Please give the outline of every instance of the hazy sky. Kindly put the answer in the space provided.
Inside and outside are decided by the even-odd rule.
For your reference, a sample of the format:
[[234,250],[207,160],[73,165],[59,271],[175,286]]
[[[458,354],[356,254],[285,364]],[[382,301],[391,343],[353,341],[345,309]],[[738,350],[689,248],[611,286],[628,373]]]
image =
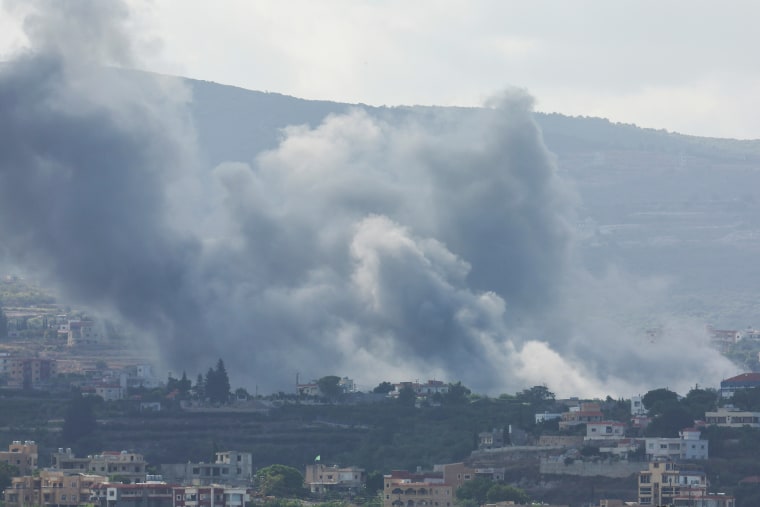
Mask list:
[[[146,69],[307,98],[389,105],[410,104],[476,105],[505,86],[524,87],[537,98],[537,110],[575,115],[600,116],[623,122],[705,136],[760,138],[760,62],[754,53],[760,45],[760,32],[755,28],[760,15],[760,3],[752,1],[714,2],[690,1],[445,1],[339,0],[267,1],[231,0],[216,2],[192,0],[154,2],[130,0],[134,35],[139,41],[139,64]],[[0,56],[6,59],[10,52],[26,44],[16,17],[4,15],[0,17]]]

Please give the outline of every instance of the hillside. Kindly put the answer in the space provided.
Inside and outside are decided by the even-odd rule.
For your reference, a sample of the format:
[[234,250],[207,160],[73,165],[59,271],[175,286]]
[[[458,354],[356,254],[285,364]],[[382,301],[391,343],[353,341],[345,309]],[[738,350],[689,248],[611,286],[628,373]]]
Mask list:
[[[665,311],[691,316],[719,327],[742,327],[760,322],[754,292],[760,269],[754,260],[760,251],[760,142],[695,137],[611,122],[603,119],[537,113],[535,117],[549,150],[556,155],[559,174],[579,193],[580,205],[577,210],[578,247],[588,269],[601,274],[612,267],[638,276],[662,278],[671,287]],[[252,91],[200,81],[187,81],[193,93],[192,110],[204,159],[210,168],[224,161],[252,162],[260,151],[276,148],[284,126],[305,124],[315,128],[328,114],[341,114],[356,106],[382,118],[400,118],[413,111],[420,117],[443,111],[449,115],[466,117],[489,112],[477,109],[457,108],[404,107],[390,108],[304,100],[278,94]]]

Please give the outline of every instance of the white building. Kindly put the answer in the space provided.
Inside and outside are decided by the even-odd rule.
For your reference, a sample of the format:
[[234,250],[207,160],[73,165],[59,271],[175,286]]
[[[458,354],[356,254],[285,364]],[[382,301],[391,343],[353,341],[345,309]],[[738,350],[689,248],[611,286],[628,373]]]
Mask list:
[[586,426],[586,435],[585,440],[622,439],[625,435],[626,424],[624,423],[613,421],[604,421],[600,422],[589,422]]
[[699,460],[708,459],[709,453],[709,441],[700,439],[701,433],[698,429],[688,428],[679,432],[680,438],[645,438],[645,450],[648,460],[654,460],[667,459],[675,461],[683,459],[688,459]]
[[631,396],[631,415],[635,417],[638,416],[645,416],[648,412],[643,403],[642,397],[641,395]]

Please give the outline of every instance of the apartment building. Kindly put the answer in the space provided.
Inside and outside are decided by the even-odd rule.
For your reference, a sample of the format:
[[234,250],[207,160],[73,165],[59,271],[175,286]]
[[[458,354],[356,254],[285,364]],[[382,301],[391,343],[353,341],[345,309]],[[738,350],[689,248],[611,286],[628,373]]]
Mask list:
[[732,407],[720,407],[717,411],[705,412],[705,420],[708,425],[714,425],[722,427],[734,427],[739,428],[745,426],[755,428],[760,428],[760,412],[755,412],[741,411]]
[[93,487],[108,480],[106,476],[83,474],[66,475],[63,471],[53,470],[42,470],[38,476],[25,476],[13,478],[10,487],[4,491],[5,507],[25,507],[30,505],[45,506],[76,506],[90,502]]
[[14,441],[9,446],[8,451],[0,451],[0,463],[5,463],[17,467],[20,475],[31,475],[37,469],[38,459],[38,445],[33,441]]
[[217,483],[233,485],[246,485],[251,483],[253,476],[253,459],[251,453],[231,451],[216,453],[214,463],[202,463],[161,464],[161,473],[166,481],[181,484],[200,486],[206,486]]
[[643,506],[649,506],[672,505],[675,498],[694,498],[706,496],[707,488],[706,474],[700,469],[688,467],[680,467],[675,463],[667,461],[656,461],[649,464],[648,469],[640,472],[638,479],[638,503]]
[[562,413],[559,425],[559,429],[567,429],[581,424],[596,423],[602,422],[604,417],[599,403],[595,402],[581,402],[577,407],[570,407],[570,411]]
[[122,479],[126,479],[132,482],[145,482],[147,462],[141,454],[125,451],[104,451],[100,454],[88,456],[88,471],[107,476],[117,476]]
[[44,386],[57,375],[57,364],[55,360],[51,359],[10,357],[7,361],[6,368],[6,379],[7,387],[15,389],[36,389]]

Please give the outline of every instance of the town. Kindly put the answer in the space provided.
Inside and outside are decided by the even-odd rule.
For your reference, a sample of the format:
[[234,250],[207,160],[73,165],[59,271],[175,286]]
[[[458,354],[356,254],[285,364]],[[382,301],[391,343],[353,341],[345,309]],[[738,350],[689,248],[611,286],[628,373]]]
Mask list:
[[[34,308],[13,308],[2,315],[6,330],[0,361],[0,435],[8,449],[0,453],[0,483],[4,507],[36,505],[126,507],[146,506],[165,507],[324,504],[356,504],[389,507],[473,507],[481,505],[650,506],[742,507],[760,502],[760,483],[755,458],[760,442],[760,373],[747,372],[722,381],[719,386],[696,387],[681,395],[661,386],[630,397],[608,396],[604,399],[557,398],[545,385],[494,398],[474,393],[459,381],[383,381],[372,389],[360,390],[354,379],[333,374],[308,382],[295,382],[291,391],[265,395],[232,388],[222,359],[211,365],[205,375],[169,374],[165,380],[157,377],[151,364],[114,351],[102,338],[103,326],[88,316],[49,315]],[[724,353],[752,347],[760,333],[750,330],[709,330],[715,347]],[[30,352],[29,342],[49,344],[42,352]]]

